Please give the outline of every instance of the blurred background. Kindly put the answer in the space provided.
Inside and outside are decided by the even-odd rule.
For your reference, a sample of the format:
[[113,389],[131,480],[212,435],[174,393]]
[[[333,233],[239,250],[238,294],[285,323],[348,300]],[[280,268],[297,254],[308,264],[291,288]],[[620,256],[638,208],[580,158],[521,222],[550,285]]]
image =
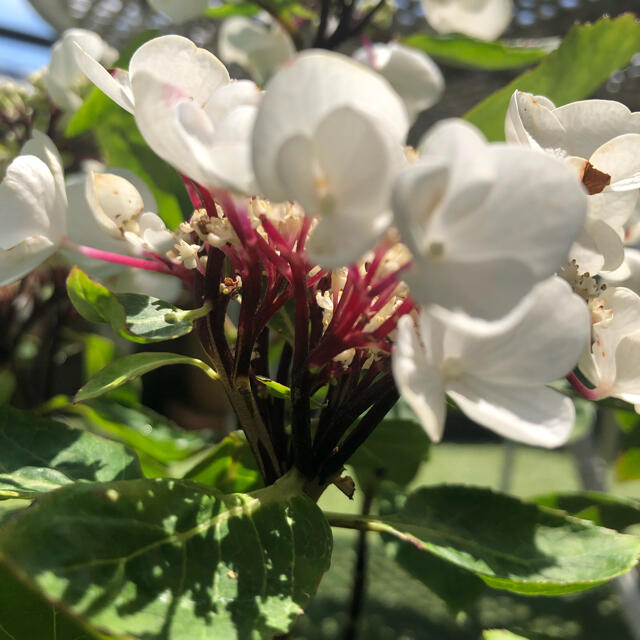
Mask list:
[[[143,0],[0,0],[0,74],[23,77],[47,63],[50,47],[64,29],[79,26],[99,32],[106,41],[118,49],[141,31],[152,28],[165,32],[177,32],[188,36],[200,46],[215,47],[216,23],[205,20],[196,20],[176,28],[166,17],[156,12]],[[573,23],[593,21],[604,15],[614,16],[640,10],[639,0],[515,0],[514,18],[503,39],[536,39],[564,35]],[[461,115],[494,89],[505,84],[512,74],[489,72],[485,74],[445,68],[447,92],[443,101],[425,115],[425,124],[447,115]],[[640,55],[628,67],[613,74],[599,94],[625,102],[634,110],[640,109]],[[393,31],[416,31],[426,26],[419,0],[394,0],[398,10],[394,19]],[[216,6],[216,0],[212,0],[211,6]]]
[[[359,638],[375,640],[476,640],[482,628],[506,627],[534,640],[640,640],[640,599],[637,584],[606,585],[580,595],[551,598],[525,598],[487,589],[465,615],[449,611],[441,600],[386,557],[382,543],[372,537],[367,598]],[[584,460],[602,459],[579,447],[595,447],[613,457],[620,438],[616,425],[597,424],[593,435],[560,451],[544,451],[504,444],[487,432],[459,418],[448,425],[446,442],[431,449],[430,459],[413,482],[413,486],[446,482],[488,486],[526,497],[553,491],[574,491],[583,488],[605,488],[620,496],[640,498],[640,481],[619,483],[610,467],[584,467]],[[48,64],[51,46],[65,29],[76,26],[97,31],[108,43],[120,49],[142,31],[150,29],[187,35],[199,45],[215,50],[216,22],[198,19],[177,27],[141,0],[0,0],[0,74],[19,79]],[[504,39],[532,41],[563,36],[574,22],[596,21],[600,16],[640,11],[640,0],[515,0],[516,11]],[[334,563],[310,609],[291,634],[290,638],[327,640],[344,637],[355,552],[353,534],[342,532],[336,534]],[[490,72],[443,66],[447,87],[443,100],[421,116],[413,136],[443,117],[460,116],[487,95],[509,82],[521,70]],[[193,406],[194,396],[204,398],[208,392],[194,388],[194,381],[171,369],[145,379],[145,402],[186,428],[199,429],[198,414],[186,409]],[[597,92],[596,97],[620,100],[634,111],[640,110],[640,51],[626,68],[615,71]],[[415,32],[426,28],[419,0],[396,0],[393,32]],[[345,511],[345,498],[336,491],[323,497],[323,507]],[[209,420],[214,413],[224,414],[224,407],[199,407]],[[357,497],[346,509],[358,512],[361,503]],[[184,393],[182,405],[176,405],[176,389]],[[75,381],[65,380],[63,386],[77,388]],[[173,398],[173,406],[166,403],[167,396]]]

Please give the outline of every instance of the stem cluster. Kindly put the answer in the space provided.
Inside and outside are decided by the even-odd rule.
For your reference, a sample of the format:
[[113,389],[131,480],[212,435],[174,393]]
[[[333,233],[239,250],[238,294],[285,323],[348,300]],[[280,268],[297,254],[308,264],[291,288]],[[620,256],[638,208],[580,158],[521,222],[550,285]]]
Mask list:
[[[252,224],[247,209],[226,192],[211,193],[191,182],[190,191],[195,207],[206,210],[210,217],[218,217],[220,209],[231,225],[238,240],[218,248],[205,243],[206,268],[194,275],[196,305],[211,304],[212,312],[196,321],[200,340],[221,380],[226,393],[251,446],[267,485],[295,466],[314,486],[324,488],[392,407],[398,396],[388,367],[391,345],[388,335],[394,329],[399,316],[413,309],[413,302],[407,298],[391,316],[371,329],[365,329],[393,295],[400,271],[375,277],[390,244],[382,243],[363,273],[355,266],[350,268],[341,294],[334,292],[334,314],[326,326],[315,298],[331,288],[331,274],[309,263],[304,249],[312,221],[303,217],[295,232],[283,232],[264,213],[260,218],[261,233]],[[277,314],[285,316],[292,331],[283,340],[278,362],[270,364],[270,347],[274,342],[268,326]],[[231,299],[240,302],[234,342],[224,329]],[[290,402],[270,394],[261,379],[266,377],[290,388]],[[351,348],[355,352],[348,367],[336,360],[335,356]],[[242,283],[234,289],[224,285],[230,281]]]

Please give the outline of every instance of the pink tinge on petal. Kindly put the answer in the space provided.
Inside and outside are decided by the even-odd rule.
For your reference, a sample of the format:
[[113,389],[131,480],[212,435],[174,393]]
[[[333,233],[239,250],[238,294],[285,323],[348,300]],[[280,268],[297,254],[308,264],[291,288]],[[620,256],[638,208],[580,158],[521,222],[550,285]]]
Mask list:
[[190,98],[180,87],[168,83],[164,83],[162,87],[162,97],[164,104],[167,108],[171,108],[181,100]]

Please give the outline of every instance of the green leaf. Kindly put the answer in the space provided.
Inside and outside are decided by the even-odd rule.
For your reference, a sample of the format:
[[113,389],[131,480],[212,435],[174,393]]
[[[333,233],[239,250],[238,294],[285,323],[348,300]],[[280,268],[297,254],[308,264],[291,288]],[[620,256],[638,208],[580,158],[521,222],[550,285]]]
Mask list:
[[462,36],[439,36],[417,33],[408,36],[402,39],[402,43],[420,50],[444,63],[455,66],[471,67],[488,70],[495,70],[517,68],[529,65],[539,61],[547,55],[548,51],[541,48],[528,46],[514,46],[499,42],[488,42]]
[[482,488],[459,486],[438,486],[420,489],[409,496],[403,508],[394,514],[380,518],[333,514],[328,515],[331,525],[378,531],[397,539],[398,561],[404,566],[403,549],[410,548],[430,553],[476,575],[492,587],[530,595],[555,595],[580,591],[596,586],[626,572],[635,565],[640,547],[640,538],[599,527],[582,520]]
[[186,364],[196,366],[202,370],[212,379],[218,379],[218,375],[205,363],[198,359],[169,352],[143,352],[127,356],[112,362],[90,379],[75,395],[74,402],[82,402],[105,394],[120,386],[153,370],[167,365]]
[[423,583],[429,589],[446,603],[449,610],[455,614],[469,609],[478,599],[486,588],[484,582],[473,574],[435,555],[425,553],[414,547],[404,546],[399,550],[394,542],[386,546],[387,551],[407,573]]
[[75,265],[67,278],[67,292],[74,306],[83,317],[91,322],[110,324],[116,333],[129,340],[140,343],[150,343],[178,338],[189,333],[193,328],[193,323],[197,318],[207,314],[210,310],[208,304],[197,310],[183,310],[157,298],[138,294],[120,294],[116,296],[105,287],[87,276],[82,270]]
[[93,481],[106,481],[142,477],[137,457],[122,445],[81,430],[72,428],[63,423],[43,418],[31,413],[8,408],[0,408],[0,497],[5,498],[17,497],[30,499],[37,495],[80,480]]
[[187,638],[268,638],[287,631],[311,598],[329,565],[332,543],[330,529],[320,509],[308,497],[298,494],[299,480],[289,477],[270,487],[250,495],[226,495],[193,482],[163,479],[72,485],[43,496],[33,507],[21,513],[0,532],[0,563],[81,620],[114,635],[128,635],[153,640],[183,640]]
[[203,17],[215,20],[224,20],[231,17],[238,16],[255,16],[268,5],[274,11],[284,15],[293,15],[309,19],[315,19],[316,13],[295,0],[271,0],[269,3],[264,0],[258,4],[244,1],[229,2],[225,3],[218,7],[206,9]]
[[636,480],[640,479],[640,447],[631,447],[620,456],[616,463],[616,477],[617,481],[622,482]]
[[[291,396],[291,389],[287,386],[264,376],[256,375],[256,380],[260,382],[271,396],[280,399],[290,400]],[[322,408],[324,404],[314,397],[311,397],[310,401],[313,408]]]
[[0,525],[11,518],[18,512],[28,507],[30,503],[23,498],[8,498],[0,500]]
[[505,629],[493,629],[483,631],[483,640],[529,640],[523,636],[513,633]]
[[504,121],[510,98],[516,89],[546,96],[558,106],[587,97],[605,81],[611,73],[627,64],[631,58],[640,48],[640,25],[633,15],[627,14],[616,18],[603,18],[592,24],[574,26],[568,33],[560,47],[544,58],[536,68],[522,74],[502,89],[494,93],[467,113],[465,118],[480,128],[490,140],[504,140]]
[[184,478],[193,480],[226,493],[246,492],[260,488],[263,483],[252,452],[242,431],[234,431],[212,449],[210,453],[184,475]]
[[260,12],[261,10],[259,6],[250,2],[235,2],[231,3],[225,3],[218,7],[206,9],[203,17],[215,20],[224,20],[231,17],[238,16],[253,16]]
[[[116,349],[114,341],[108,338],[92,333],[80,334],[80,338],[84,345],[83,357],[84,373],[84,380],[85,382],[97,373],[116,358]],[[136,406],[140,405],[141,394],[142,390],[141,381],[137,379],[130,383],[122,386],[111,393],[111,397],[115,400],[126,405],[132,406]],[[64,397],[63,405],[67,403],[66,397]]]
[[83,335],[82,338],[84,345],[83,359],[85,379],[89,379],[105,366],[114,360],[116,352],[114,341],[97,334],[89,333]]
[[617,410],[615,414],[616,419],[620,427],[625,433],[629,433],[633,432],[640,423],[640,417],[635,411],[631,411]]
[[591,521],[598,525],[617,530],[623,530],[633,525],[640,523],[640,500],[615,496],[605,493],[594,491],[585,491],[573,493],[551,493],[537,496],[531,500],[541,506],[564,511],[574,516]]
[[2,368],[0,371],[0,407],[8,404],[14,392],[16,383],[15,376],[9,368]]
[[120,107],[108,97],[97,87],[93,87],[88,94],[80,108],[73,114],[65,130],[65,136],[71,138],[90,131],[102,121],[106,120],[110,115]]
[[413,480],[421,464],[426,460],[430,442],[423,429],[419,424],[411,420],[395,419],[386,419],[379,424],[361,447],[356,452],[348,462],[354,469],[359,481],[365,488],[375,484],[382,479],[391,481],[401,486],[405,486]]
[[4,567],[0,565],[0,640],[71,640],[111,640],[105,636],[88,628],[64,612],[57,609],[21,582]]
[[64,413],[64,419],[72,424],[79,418],[83,427],[125,443],[136,451],[144,463],[146,457],[151,457],[163,467],[167,467],[173,462],[186,460],[206,448],[209,442],[198,432],[183,430],[167,418],[144,406],[131,407],[120,404],[111,397],[104,397],[91,400],[85,404],[70,404],[57,408]]

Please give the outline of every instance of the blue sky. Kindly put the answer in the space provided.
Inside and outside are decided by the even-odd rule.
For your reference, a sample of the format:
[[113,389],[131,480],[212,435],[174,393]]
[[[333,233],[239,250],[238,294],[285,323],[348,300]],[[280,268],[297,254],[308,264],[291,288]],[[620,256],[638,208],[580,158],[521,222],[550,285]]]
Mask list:
[[[16,76],[24,76],[48,63],[49,56],[49,47],[21,42],[17,40],[0,35],[0,74],[8,74]],[[54,29],[40,17],[27,0],[0,0],[1,7],[0,16],[0,28],[7,29],[45,38],[55,39],[56,35]]]

